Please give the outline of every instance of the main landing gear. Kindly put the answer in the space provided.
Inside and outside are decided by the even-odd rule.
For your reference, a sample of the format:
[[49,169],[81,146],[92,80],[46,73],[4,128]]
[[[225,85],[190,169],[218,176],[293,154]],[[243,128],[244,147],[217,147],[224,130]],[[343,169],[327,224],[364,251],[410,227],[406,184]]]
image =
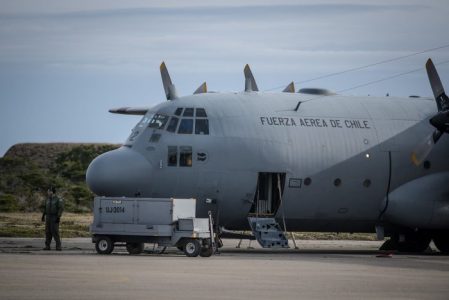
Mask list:
[[433,240],[435,245],[441,253],[449,254],[449,232],[447,231],[430,232],[420,231],[410,231],[400,234],[395,234],[381,246],[380,250],[387,251],[396,250],[400,252],[417,253],[421,253],[426,251],[429,247],[431,240]]

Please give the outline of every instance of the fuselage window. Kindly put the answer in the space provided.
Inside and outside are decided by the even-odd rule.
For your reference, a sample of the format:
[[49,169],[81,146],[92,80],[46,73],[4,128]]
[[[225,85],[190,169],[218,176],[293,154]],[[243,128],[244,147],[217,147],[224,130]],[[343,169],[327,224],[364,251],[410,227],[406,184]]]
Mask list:
[[196,117],[207,117],[207,116],[206,112],[204,108],[197,108],[196,111]]
[[183,167],[191,167],[192,165],[192,147],[190,146],[180,146],[180,166]]
[[208,119],[196,119],[195,124],[195,134],[208,135],[209,133],[209,128]]
[[192,108],[185,108],[183,116],[186,117],[193,117],[194,109]]
[[181,116],[183,109],[184,108],[177,108],[175,112],[176,117],[177,116]]
[[151,121],[149,125],[150,128],[161,129],[163,129],[165,126],[167,122],[169,117],[165,115],[160,114],[156,114]]
[[182,119],[180,124],[179,126],[178,133],[181,134],[192,134],[193,130],[193,119]]
[[167,165],[170,166],[177,166],[177,146],[168,146],[168,158]]
[[176,117],[172,117],[169,122],[167,127],[167,131],[171,132],[175,132],[176,130],[179,119]]

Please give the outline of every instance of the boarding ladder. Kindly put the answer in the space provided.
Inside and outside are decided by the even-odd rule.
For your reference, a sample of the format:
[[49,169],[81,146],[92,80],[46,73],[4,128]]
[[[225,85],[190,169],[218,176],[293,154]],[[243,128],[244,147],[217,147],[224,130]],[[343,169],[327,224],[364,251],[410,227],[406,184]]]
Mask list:
[[249,217],[248,220],[252,230],[254,236],[260,245],[264,248],[289,248],[288,240],[284,232],[274,218]]

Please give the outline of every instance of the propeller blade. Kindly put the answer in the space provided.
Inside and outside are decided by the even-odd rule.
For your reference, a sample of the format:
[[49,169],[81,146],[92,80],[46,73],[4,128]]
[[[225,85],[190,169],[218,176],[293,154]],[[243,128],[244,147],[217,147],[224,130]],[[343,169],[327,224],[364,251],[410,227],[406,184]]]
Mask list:
[[439,111],[444,111],[449,109],[449,99],[445,92],[439,76],[435,67],[431,59],[429,58],[426,64],[426,68],[430,84],[437,104],[438,110]]
[[245,82],[245,92],[258,91],[259,91],[258,87],[255,80],[250,68],[248,64],[246,64],[244,68]]
[[444,132],[438,131],[440,130],[435,130],[434,132],[427,136],[423,143],[419,144],[416,149],[412,152],[411,159],[413,163],[417,166],[419,166],[427,157],[433,148],[433,147],[438,141],[441,137],[443,133]]
[[195,91],[193,94],[196,94],[207,93],[207,86],[206,82],[203,82]]
[[295,86],[293,81],[281,92],[295,93]]
[[167,100],[174,100],[178,98],[175,86],[174,85],[171,80],[170,76],[166,67],[165,62],[161,62],[160,69],[162,81]]

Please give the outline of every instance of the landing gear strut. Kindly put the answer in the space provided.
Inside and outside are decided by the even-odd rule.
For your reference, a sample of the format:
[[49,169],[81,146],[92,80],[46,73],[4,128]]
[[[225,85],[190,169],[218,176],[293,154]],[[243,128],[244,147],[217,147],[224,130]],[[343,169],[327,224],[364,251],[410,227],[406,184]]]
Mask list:
[[420,253],[425,251],[429,246],[431,239],[430,235],[426,233],[418,231],[418,232],[411,231],[400,235],[398,234],[393,236],[388,240],[381,246],[380,250],[397,250],[400,252],[405,252]]
[[435,244],[439,251],[445,254],[448,254],[449,252],[449,232],[445,231],[447,232],[439,232],[434,234],[433,236],[433,240]]

